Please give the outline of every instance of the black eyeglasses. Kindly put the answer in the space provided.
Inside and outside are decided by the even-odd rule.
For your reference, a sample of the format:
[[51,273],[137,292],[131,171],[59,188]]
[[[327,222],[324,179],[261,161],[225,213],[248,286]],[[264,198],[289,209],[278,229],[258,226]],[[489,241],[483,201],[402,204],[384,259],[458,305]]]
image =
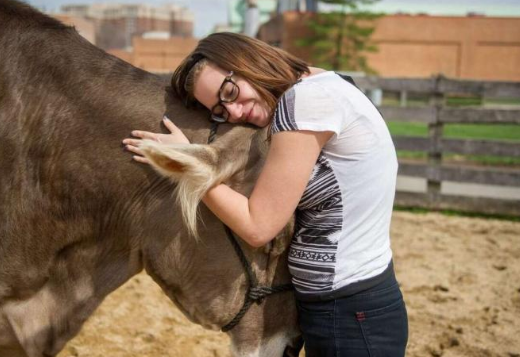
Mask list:
[[230,114],[222,103],[231,103],[235,101],[238,97],[240,93],[240,89],[231,77],[235,74],[231,71],[228,76],[226,76],[219,90],[218,95],[219,101],[216,105],[212,107],[210,120],[219,123],[223,123],[228,121]]

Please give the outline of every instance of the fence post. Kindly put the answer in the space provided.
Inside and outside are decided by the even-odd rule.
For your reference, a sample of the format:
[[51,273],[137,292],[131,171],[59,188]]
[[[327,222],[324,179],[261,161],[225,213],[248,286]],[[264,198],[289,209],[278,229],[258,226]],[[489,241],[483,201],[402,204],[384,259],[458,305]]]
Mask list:
[[440,200],[441,188],[441,177],[440,177],[442,161],[442,146],[443,124],[440,120],[440,113],[445,103],[445,98],[444,93],[439,92],[439,85],[443,76],[439,75],[432,79],[435,80],[434,92],[430,99],[430,104],[434,109],[434,114],[433,121],[428,123],[428,134],[430,143],[428,153],[427,184],[427,189],[429,204],[433,209]]
[[408,106],[407,100],[408,96],[408,94],[407,90],[401,90],[400,95],[400,107],[404,107],[403,108]]

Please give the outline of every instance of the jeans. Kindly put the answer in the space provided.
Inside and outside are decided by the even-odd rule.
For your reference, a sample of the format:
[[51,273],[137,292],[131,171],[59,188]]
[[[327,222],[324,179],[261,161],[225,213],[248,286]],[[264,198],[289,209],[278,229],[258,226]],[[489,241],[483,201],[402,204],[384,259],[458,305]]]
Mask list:
[[393,274],[388,279],[373,287],[353,295],[332,300],[315,302],[297,301],[300,328],[305,342],[306,357],[404,357],[408,336],[408,325],[407,312],[399,286]]

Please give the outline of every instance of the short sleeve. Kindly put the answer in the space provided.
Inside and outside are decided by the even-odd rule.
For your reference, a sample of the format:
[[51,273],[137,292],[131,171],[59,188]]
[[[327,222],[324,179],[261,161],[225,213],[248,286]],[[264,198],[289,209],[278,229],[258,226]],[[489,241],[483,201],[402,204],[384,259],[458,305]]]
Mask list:
[[307,83],[303,82],[295,85],[282,96],[276,108],[271,127],[271,134],[283,131],[299,130],[322,131],[331,131],[338,135],[341,133],[343,125],[343,112],[337,102],[329,92],[320,85],[313,83]]

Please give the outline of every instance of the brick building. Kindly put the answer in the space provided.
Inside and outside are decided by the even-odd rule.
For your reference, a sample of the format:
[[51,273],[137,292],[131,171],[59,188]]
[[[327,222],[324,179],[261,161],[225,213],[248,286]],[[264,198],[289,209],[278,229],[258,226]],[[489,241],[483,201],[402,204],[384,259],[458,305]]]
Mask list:
[[[375,24],[376,28],[372,38],[379,48],[377,53],[367,54],[369,65],[377,71],[379,75],[390,77],[426,77],[440,73],[453,78],[520,81],[520,18],[474,16],[456,17],[417,15],[388,15],[378,19]],[[297,47],[295,43],[297,39],[311,34],[305,23],[316,14],[291,11],[276,16],[260,28],[258,37],[267,42],[285,49],[311,62],[311,55],[308,48]]]
[[93,22],[96,30],[95,39],[96,45],[104,49],[125,48],[131,47],[133,37],[142,35],[147,32],[158,31],[167,33],[172,36],[191,37],[193,34],[193,14],[185,8],[175,5],[169,4],[158,7],[142,4],[93,4],[91,5],[66,5],[61,8],[63,14],[66,15],[87,19]]
[[173,71],[190,52],[194,50],[198,42],[197,39],[189,37],[173,37],[165,39],[134,37],[133,40],[132,52],[119,49],[108,50],[108,52],[138,67],[149,71],[158,73],[163,72],[165,73]]
[[70,26],[74,26],[79,34],[93,44],[96,44],[95,39],[96,41],[95,30],[95,26],[93,22],[87,19],[80,17],[68,15],[56,14],[52,14],[53,17],[65,24]]

